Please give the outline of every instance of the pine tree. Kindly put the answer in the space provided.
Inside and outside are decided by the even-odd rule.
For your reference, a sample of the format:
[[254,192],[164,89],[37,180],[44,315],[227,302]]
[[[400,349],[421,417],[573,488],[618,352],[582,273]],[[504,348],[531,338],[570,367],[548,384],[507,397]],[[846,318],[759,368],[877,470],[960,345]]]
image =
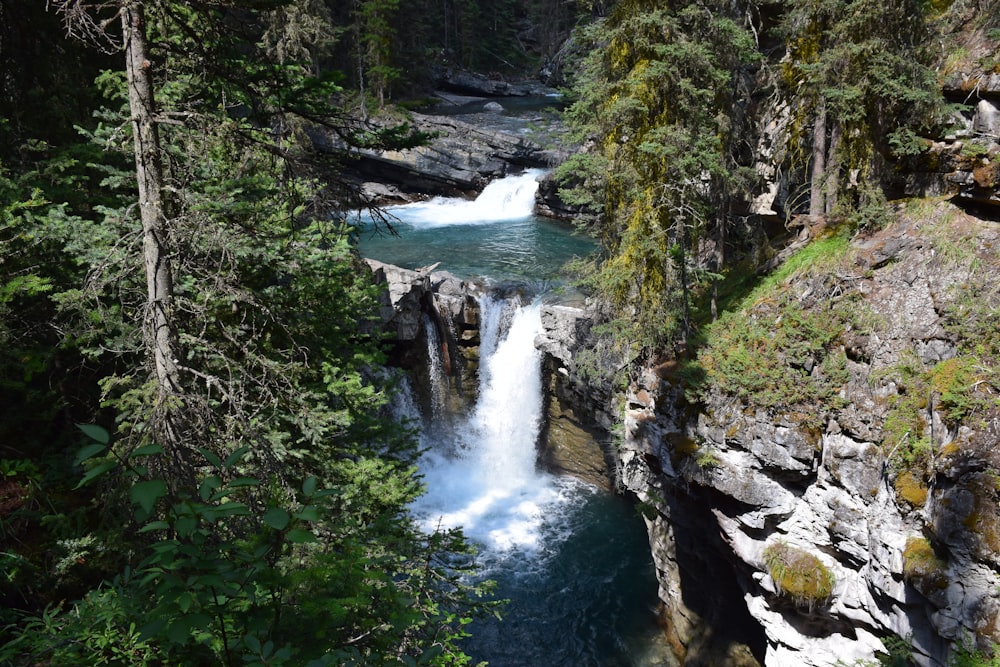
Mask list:
[[925,47],[924,5],[913,1],[830,0],[801,2],[792,1],[781,25],[788,47],[788,57],[782,64],[782,76],[801,127],[812,127],[808,138],[802,136],[803,152],[809,158],[809,214],[814,218],[832,215],[838,209],[855,210],[881,198],[889,159],[921,152],[925,146],[918,138],[937,124],[942,107],[936,77],[928,64],[929,53]]
[[582,130],[595,136],[601,158],[595,165],[605,174],[603,222],[595,229],[609,252],[596,277],[602,291],[638,329],[632,339],[642,341],[650,349],[669,342],[676,334],[687,340],[691,333],[690,294],[697,281],[691,255],[702,233],[725,223],[726,209],[718,206],[719,193],[733,192],[737,172],[728,135],[736,130],[730,120],[736,87],[733,80],[740,68],[757,60],[751,32],[729,16],[729,8],[699,1],[666,6],[661,3],[635,0],[618,4],[594,40],[606,42],[591,58],[584,91],[570,114],[584,121]]
[[[95,441],[82,448],[83,484],[102,484],[104,519],[118,525],[96,537],[128,567],[105,587],[85,595],[74,610],[52,610],[20,625],[13,642],[0,649],[0,661],[80,664],[81,660],[164,664],[242,664],[253,659],[271,664],[381,664],[410,659],[462,665],[467,659],[457,647],[478,589],[460,579],[465,548],[459,534],[420,534],[405,510],[418,491],[413,435],[381,410],[392,390],[378,338],[361,326],[377,312],[375,288],[349,242],[347,226],[329,211],[348,206],[333,157],[316,152],[310,138],[331,131],[351,145],[407,146],[418,140],[404,128],[377,130],[354,121],[335,104],[343,95],[331,74],[316,70],[326,55],[302,27],[327,20],[321,15],[286,26],[275,13],[308,8],[309,2],[65,2],[59,4],[71,33],[112,53],[126,52],[125,66],[99,75],[98,85],[109,98],[89,136],[104,149],[102,205],[69,220],[26,216],[30,200],[0,209],[4,218],[62,245],[83,285],[23,283],[22,295],[37,295],[47,289],[62,312],[62,329],[104,373],[101,384],[106,431],[91,425],[83,430]],[[0,191],[17,185],[0,172]],[[0,309],[7,306],[5,275]]]

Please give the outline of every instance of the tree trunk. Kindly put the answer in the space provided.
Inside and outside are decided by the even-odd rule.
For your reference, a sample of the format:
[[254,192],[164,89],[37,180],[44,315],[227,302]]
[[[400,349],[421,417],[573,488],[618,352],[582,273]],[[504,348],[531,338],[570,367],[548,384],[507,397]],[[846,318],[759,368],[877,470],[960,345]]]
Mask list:
[[838,197],[840,163],[839,146],[841,142],[842,132],[842,128],[840,123],[834,121],[832,125],[830,144],[828,152],[828,173],[826,181],[826,214],[831,215],[837,203]]
[[809,214],[811,223],[817,223],[823,216],[825,211],[824,186],[826,174],[826,114],[825,103],[821,98],[817,106],[813,132],[812,163]]
[[[154,119],[155,111],[151,65],[148,55],[144,9],[142,2],[122,2],[121,17],[125,40],[127,84],[133,130],[135,160],[140,214],[143,232],[143,250],[147,287],[147,300],[144,326],[147,348],[151,355],[156,391],[156,405],[161,408],[168,398],[179,394],[175,325],[172,320],[173,283],[169,245],[169,237],[163,199],[163,176],[157,127]],[[165,435],[170,438],[169,433],[153,433],[157,439]],[[164,446],[172,443],[160,442]]]

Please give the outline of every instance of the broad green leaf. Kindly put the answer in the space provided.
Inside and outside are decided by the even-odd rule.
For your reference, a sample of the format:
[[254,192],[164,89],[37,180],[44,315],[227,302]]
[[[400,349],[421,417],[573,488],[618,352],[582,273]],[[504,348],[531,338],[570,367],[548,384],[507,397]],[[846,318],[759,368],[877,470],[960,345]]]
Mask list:
[[309,476],[304,480],[303,485],[303,492],[307,497],[311,496],[315,493],[317,486],[318,479],[314,476]]
[[312,522],[319,521],[319,516],[318,507],[311,505],[303,508],[294,515],[297,520],[308,521]]
[[110,436],[107,430],[97,425],[91,424],[77,424],[77,428],[83,432],[88,437],[104,445],[110,444]]
[[136,449],[131,453],[131,457],[133,458],[149,456],[162,454],[163,450],[161,446],[157,444],[151,444]]
[[244,503],[236,502],[227,502],[211,508],[206,509],[204,513],[205,517],[210,520],[215,520],[230,516],[246,516],[250,514],[248,507]]
[[244,638],[245,645],[252,651],[256,653],[260,653],[261,649],[261,644],[258,638],[255,635],[249,634]]
[[138,505],[149,514],[152,510],[157,500],[166,494],[167,489],[165,480],[153,480],[138,482],[130,489],[130,496],[133,502]]
[[83,476],[78,484],[73,488],[80,488],[117,466],[117,461],[112,460],[110,461],[105,461],[88,470]]
[[289,523],[291,518],[288,512],[281,508],[273,507],[267,510],[263,516],[263,521],[269,526],[277,530],[284,530]]
[[199,486],[199,495],[202,500],[207,501],[211,498],[212,492],[221,487],[222,486],[222,482],[220,478],[214,475],[205,478]]
[[227,488],[237,488],[255,486],[259,486],[260,482],[257,478],[241,477],[233,480],[227,484]]
[[182,516],[175,521],[174,528],[178,536],[185,538],[189,537],[196,527],[198,522],[196,517],[190,516]]
[[154,521],[147,524],[141,528],[138,532],[141,533],[150,532],[158,530],[165,530],[170,528],[169,522],[164,521]]
[[104,444],[95,444],[84,445],[77,454],[76,459],[76,463],[79,464],[105,450],[107,446]]
[[246,445],[239,448],[232,453],[227,458],[224,466],[228,469],[232,468],[246,453],[249,449],[249,446]]
[[298,544],[299,543],[311,543],[318,542],[318,538],[311,531],[303,529],[292,529],[286,534],[286,538],[289,542]]
[[206,459],[210,464],[217,468],[222,468],[222,461],[215,453],[208,449],[203,447],[199,447],[198,450]]

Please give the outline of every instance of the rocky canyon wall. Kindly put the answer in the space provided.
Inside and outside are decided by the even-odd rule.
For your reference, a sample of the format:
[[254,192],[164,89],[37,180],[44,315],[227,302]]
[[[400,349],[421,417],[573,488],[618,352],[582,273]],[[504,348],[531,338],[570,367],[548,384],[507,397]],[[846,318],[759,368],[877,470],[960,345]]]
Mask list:
[[[760,351],[743,373],[752,376],[754,363],[782,366],[772,370],[803,385],[821,380],[824,372],[835,378],[829,400],[819,403],[773,400],[721,375],[722,356],[734,351],[708,348],[692,363],[670,360],[642,369],[628,386],[620,408],[625,431],[613,453],[618,484],[642,502],[661,584],[660,595],[676,652],[689,664],[753,664],[751,656],[769,666],[861,664],[894,651],[902,638],[919,665],[944,665],[953,645],[1000,640],[1000,514],[1000,456],[996,448],[1000,425],[996,389],[996,337],[977,335],[1000,306],[997,224],[972,217],[946,201],[929,201],[897,209],[898,222],[878,233],[854,240],[827,268],[803,267],[744,305],[746,321],[758,320],[774,338],[782,318],[834,318],[831,303],[847,304],[851,313],[824,348],[766,351],[767,340],[749,341]],[[546,348],[564,370],[566,401],[582,393],[569,379],[580,353],[564,338],[581,327],[552,324]],[[692,370],[707,374],[698,396],[692,396]],[[957,392],[975,408],[956,409]]]

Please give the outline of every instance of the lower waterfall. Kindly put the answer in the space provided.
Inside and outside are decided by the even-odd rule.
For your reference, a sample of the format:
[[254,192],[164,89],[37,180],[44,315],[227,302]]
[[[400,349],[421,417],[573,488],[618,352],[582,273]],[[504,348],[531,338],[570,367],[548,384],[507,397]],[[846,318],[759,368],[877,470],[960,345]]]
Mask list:
[[[643,529],[634,508],[621,499],[569,477],[558,477],[536,468],[536,447],[543,417],[543,395],[540,354],[533,345],[540,328],[539,307],[486,295],[481,301],[480,363],[478,399],[466,414],[444,414],[448,401],[433,400],[432,414],[421,416],[424,454],[419,466],[428,490],[412,507],[412,513],[427,531],[461,526],[468,538],[479,546],[482,576],[498,581],[498,596],[509,600],[502,620],[475,621],[466,649],[475,662],[483,660],[496,667],[548,667],[554,665],[634,666],[673,665],[669,652],[657,641],[656,586]],[[428,336],[429,368],[441,369],[437,336]]]
[[[535,448],[542,418],[541,359],[532,342],[540,327],[537,304],[519,309],[514,303],[486,296],[482,300],[481,360],[478,401],[469,417],[455,422],[450,442],[425,442],[427,449],[421,469],[428,489],[412,509],[427,529],[462,527],[467,536],[486,547],[494,555],[512,549],[530,550],[537,547],[544,519],[566,501],[567,490],[576,482],[556,479],[535,469]],[[441,348],[428,344],[431,371],[442,366],[435,358]],[[448,422],[451,415],[433,414],[430,420]]]

